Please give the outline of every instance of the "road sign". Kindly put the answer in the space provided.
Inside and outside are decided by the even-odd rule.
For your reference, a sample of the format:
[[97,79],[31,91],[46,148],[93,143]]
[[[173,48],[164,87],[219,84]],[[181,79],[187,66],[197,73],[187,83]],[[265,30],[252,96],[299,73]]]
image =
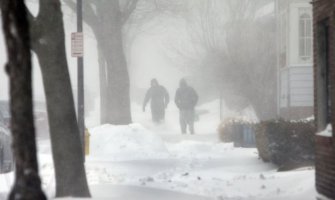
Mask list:
[[83,57],[84,51],[83,34],[82,32],[75,32],[71,34],[71,53],[72,57]]

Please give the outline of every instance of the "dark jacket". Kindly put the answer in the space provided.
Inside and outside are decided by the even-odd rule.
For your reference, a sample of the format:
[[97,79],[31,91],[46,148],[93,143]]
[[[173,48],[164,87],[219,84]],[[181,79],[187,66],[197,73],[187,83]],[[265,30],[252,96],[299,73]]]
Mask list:
[[191,87],[187,85],[183,86],[182,86],[177,89],[175,97],[175,102],[177,106],[180,110],[193,110],[196,105],[198,101],[198,96],[195,90]]
[[163,86],[159,85],[158,85],[150,88],[147,92],[144,100],[143,107],[144,108],[149,101],[150,99],[151,101],[151,109],[155,110],[156,109],[165,109],[167,105],[169,102],[169,95],[167,91]]

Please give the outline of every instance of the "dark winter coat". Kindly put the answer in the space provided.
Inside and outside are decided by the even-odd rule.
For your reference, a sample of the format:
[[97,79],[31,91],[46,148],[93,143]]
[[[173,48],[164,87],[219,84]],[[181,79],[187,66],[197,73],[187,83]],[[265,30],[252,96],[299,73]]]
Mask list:
[[198,96],[195,90],[191,87],[187,85],[183,86],[182,86],[177,89],[175,97],[175,102],[177,106],[180,110],[193,110],[196,105],[198,101]]
[[163,86],[159,85],[155,86],[152,86],[147,92],[144,100],[143,107],[145,107],[147,103],[151,100],[151,109],[154,110],[164,110],[169,102],[169,95],[167,91]]

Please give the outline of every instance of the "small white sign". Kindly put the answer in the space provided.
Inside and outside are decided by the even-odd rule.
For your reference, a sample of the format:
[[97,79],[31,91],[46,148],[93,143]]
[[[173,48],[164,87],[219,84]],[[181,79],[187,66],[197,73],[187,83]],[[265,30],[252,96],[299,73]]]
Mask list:
[[72,57],[83,57],[84,51],[83,32],[75,32],[71,34],[71,53]]

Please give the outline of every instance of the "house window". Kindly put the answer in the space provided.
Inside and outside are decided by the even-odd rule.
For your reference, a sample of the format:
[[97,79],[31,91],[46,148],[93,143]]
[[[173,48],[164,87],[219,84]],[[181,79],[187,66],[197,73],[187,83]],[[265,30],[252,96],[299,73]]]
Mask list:
[[299,9],[299,55],[300,59],[306,61],[311,59],[312,55],[312,23],[311,10],[307,8],[303,8]]
[[317,63],[316,73],[317,83],[317,125],[319,132],[325,129],[327,125],[331,122],[331,110],[330,89],[329,56],[329,28],[328,21],[324,21],[319,23],[317,27],[318,28],[317,33]]

